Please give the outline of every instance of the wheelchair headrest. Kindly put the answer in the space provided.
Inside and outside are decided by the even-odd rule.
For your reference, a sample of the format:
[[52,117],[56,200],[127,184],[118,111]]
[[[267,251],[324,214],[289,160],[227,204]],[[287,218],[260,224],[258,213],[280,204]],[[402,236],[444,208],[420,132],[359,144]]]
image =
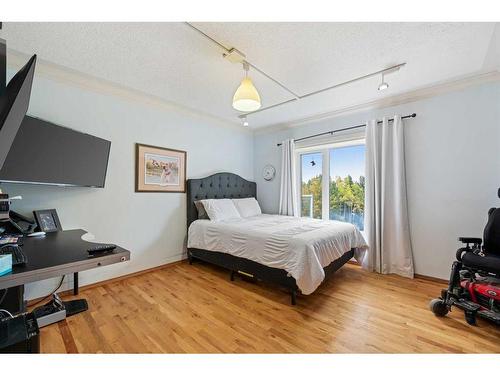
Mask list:
[[488,213],[488,221],[484,229],[483,236],[483,245],[484,249],[487,254],[493,254],[500,255],[500,208],[491,208]]

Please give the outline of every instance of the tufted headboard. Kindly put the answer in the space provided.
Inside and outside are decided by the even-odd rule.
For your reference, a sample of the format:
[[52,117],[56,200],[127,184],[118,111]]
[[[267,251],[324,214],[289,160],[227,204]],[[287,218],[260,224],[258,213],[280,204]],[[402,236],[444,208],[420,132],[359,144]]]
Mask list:
[[256,183],[248,181],[237,175],[232,173],[219,173],[200,179],[187,179],[187,227],[199,217],[194,202],[203,199],[241,198],[252,197],[256,197]]

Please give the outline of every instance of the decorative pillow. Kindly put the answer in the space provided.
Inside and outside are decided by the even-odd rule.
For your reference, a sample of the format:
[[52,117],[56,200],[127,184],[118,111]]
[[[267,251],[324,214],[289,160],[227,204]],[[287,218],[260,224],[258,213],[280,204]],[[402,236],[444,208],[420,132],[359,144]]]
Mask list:
[[252,198],[232,199],[232,200],[241,217],[245,218],[247,217],[254,216],[262,214],[262,212],[258,202],[255,198],[251,197]]
[[241,218],[233,202],[229,199],[209,199],[205,200],[201,200],[201,201],[210,220],[215,221],[219,221],[238,218]]
[[198,219],[205,220],[210,220],[201,200],[199,200],[194,202],[196,208],[198,213]]

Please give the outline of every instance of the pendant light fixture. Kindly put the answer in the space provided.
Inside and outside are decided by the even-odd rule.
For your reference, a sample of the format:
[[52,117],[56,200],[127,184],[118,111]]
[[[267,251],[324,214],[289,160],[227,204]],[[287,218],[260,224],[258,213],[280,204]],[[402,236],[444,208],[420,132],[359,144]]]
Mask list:
[[233,97],[233,108],[241,112],[251,112],[257,110],[261,107],[261,101],[260,96],[257,90],[248,76],[249,67],[248,63],[244,61],[243,63],[243,68],[245,72],[245,76],[240,85],[236,91]]

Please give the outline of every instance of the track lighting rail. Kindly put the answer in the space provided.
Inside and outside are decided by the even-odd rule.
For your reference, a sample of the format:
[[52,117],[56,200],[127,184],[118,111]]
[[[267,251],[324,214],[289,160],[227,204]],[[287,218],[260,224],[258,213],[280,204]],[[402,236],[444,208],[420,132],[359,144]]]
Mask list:
[[[296,98],[291,100],[287,100],[273,105],[271,106],[263,107],[257,110],[246,115],[258,113],[290,102],[295,100],[299,100],[337,88],[362,80],[381,74],[397,71],[402,67],[406,65],[406,63],[401,63],[388,68],[384,69],[371,73],[337,84],[318,90],[299,96]],[[239,118],[242,118],[243,115],[240,115]]]
[[[362,80],[381,74],[388,74],[397,71],[401,68],[406,65],[406,63],[402,63],[361,76],[336,84],[302,95],[296,93],[252,63],[246,59],[242,62],[246,63],[261,74],[275,83],[293,96],[293,98],[265,107],[263,107],[257,110],[239,115],[238,118],[245,121],[247,117],[253,114],[265,111],[288,103],[306,98],[337,88]],[[225,51],[225,53],[230,53],[231,49],[228,48],[221,43],[188,22],[185,22],[185,24]]]
[[[294,92],[279,81],[271,76],[255,65],[251,62],[246,59],[242,62],[245,62],[255,70],[261,74],[275,83],[293,96],[298,99],[299,95]],[[218,46],[226,52],[224,53],[230,53],[231,49],[225,46],[201,30],[197,28],[190,23],[189,22],[185,22],[188,26],[199,33],[210,41]]]

